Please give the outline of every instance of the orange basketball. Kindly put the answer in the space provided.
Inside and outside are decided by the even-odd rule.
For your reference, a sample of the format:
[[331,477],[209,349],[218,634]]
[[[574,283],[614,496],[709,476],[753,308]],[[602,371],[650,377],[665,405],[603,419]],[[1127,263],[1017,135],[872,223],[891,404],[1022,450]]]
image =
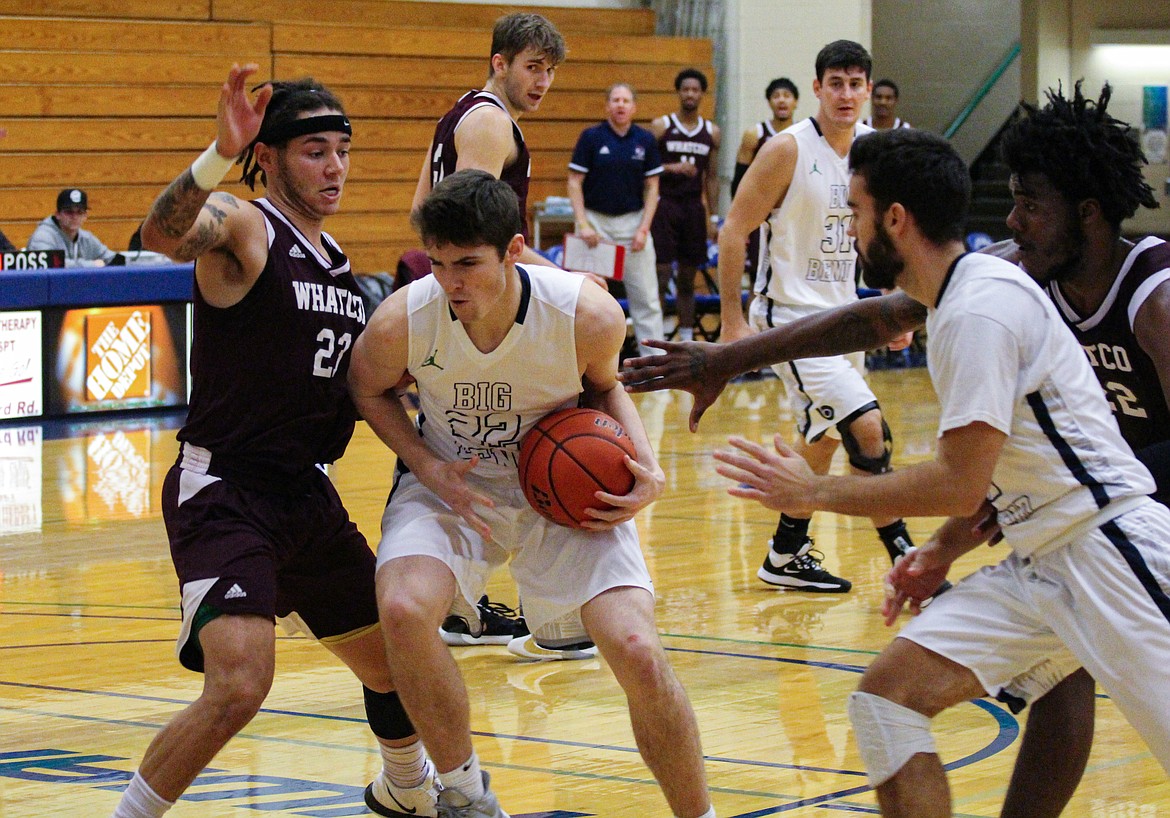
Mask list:
[[593,496],[598,490],[617,495],[628,494],[636,479],[623,460],[625,456],[636,457],[634,445],[620,424],[607,414],[591,409],[572,408],[554,412],[544,417],[526,435],[520,444],[519,477],[525,496],[536,511],[554,523],[581,529],[581,522],[593,519],[585,514],[585,508],[608,508]]

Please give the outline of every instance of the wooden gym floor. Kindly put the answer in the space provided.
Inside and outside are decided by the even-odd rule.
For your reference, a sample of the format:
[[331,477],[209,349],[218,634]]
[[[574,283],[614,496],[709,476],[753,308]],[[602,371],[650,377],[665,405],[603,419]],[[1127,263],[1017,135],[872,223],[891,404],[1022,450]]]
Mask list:
[[[177,592],[158,508],[160,482],[176,454],[173,427],[126,421],[75,424],[64,439],[48,439],[58,427],[0,426],[0,817],[108,815],[156,730],[198,693],[201,679],[176,663]],[[685,430],[689,396],[670,392],[637,399],[669,480],[665,497],[638,519],[645,551],[658,590],[658,629],[698,714],[715,806],[721,818],[876,812],[851,736],[844,704],[860,673],[892,636],[877,614],[887,559],[868,521],[819,514],[813,532],[830,568],[854,581],[852,594],[824,595],[772,591],[754,577],[776,519],[772,513],[729,497],[709,455],[733,432],[760,439],[792,424],[778,419],[778,381],[770,379],[731,386],[693,436]],[[505,808],[516,817],[670,816],[664,801],[634,748],[622,693],[601,660],[525,665],[499,647],[456,649],[471,692],[476,745]],[[359,686],[326,652],[304,639],[280,637],[277,682],[260,715],[215,761],[170,814],[224,818],[261,814],[326,818],[363,814],[361,790],[380,766],[374,743],[364,724]],[[956,815],[996,816],[1023,724],[997,702],[976,701],[938,717],[935,733],[951,775]],[[1069,816],[1170,816],[1170,794],[1165,775],[1110,701],[1101,696],[1094,754]],[[895,433],[895,464],[908,464],[931,456],[936,405],[924,370],[879,371],[871,377]],[[358,526],[373,540],[391,477],[392,457],[363,425],[333,474]],[[514,587],[497,575],[491,596],[515,604]],[[1002,554],[982,548],[962,564],[963,573]],[[938,521],[911,520],[912,533],[921,541]]]

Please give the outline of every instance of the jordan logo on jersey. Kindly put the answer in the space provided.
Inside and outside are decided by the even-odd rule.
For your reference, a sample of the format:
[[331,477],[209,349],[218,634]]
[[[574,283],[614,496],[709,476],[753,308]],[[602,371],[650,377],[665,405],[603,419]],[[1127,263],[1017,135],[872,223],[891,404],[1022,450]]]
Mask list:
[[430,366],[435,367],[441,371],[445,368],[436,363],[437,350],[435,350],[424,360],[420,366],[420,369]]
[[817,166],[816,160],[814,158],[814,163],[810,171],[810,175],[816,174],[819,175],[824,175]]
[[291,248],[288,255],[293,258],[297,258],[302,259],[307,258],[305,254],[298,245],[294,244]]

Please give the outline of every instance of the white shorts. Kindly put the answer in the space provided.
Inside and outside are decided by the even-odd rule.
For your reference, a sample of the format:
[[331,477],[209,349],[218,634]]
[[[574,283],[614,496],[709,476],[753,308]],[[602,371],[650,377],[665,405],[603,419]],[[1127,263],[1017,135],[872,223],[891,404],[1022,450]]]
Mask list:
[[[827,434],[831,437],[841,438],[836,426],[862,408],[877,401],[865,378],[864,351],[847,355],[804,359],[776,365],[772,367],[783,383],[799,432],[807,442],[814,442]],[[776,305],[772,306],[770,316],[767,298],[756,297],[749,308],[749,322],[759,331],[786,324],[811,314]]]
[[1035,558],[1022,558],[1014,554],[995,566],[983,568],[940,597],[898,634],[971,670],[988,693],[1012,704],[1033,701],[1082,664],[1110,695],[1165,768],[1170,773],[1170,509],[1149,501],[1061,547]]
[[532,632],[549,644],[583,640],[588,636],[579,616],[582,605],[605,591],[617,587],[639,587],[653,593],[653,586],[640,547],[635,524],[631,520],[607,531],[595,532],[568,528],[548,521],[531,508],[517,484],[469,480],[475,489],[493,498],[496,506],[476,509],[492,530],[492,540],[484,540],[454,511],[408,472],[397,479],[382,518],[382,534],[377,557],[378,569],[394,558],[416,555],[432,556],[446,564],[455,576],[460,595],[451,611],[461,613],[475,610],[476,601],[484,594],[491,571],[510,560],[510,570],[518,588],[525,618]]

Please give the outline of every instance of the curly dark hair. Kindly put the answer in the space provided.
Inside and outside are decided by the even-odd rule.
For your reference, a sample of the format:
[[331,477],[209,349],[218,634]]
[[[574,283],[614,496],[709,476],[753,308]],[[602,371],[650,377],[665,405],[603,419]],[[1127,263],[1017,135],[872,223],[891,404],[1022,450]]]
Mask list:
[[683,82],[687,79],[694,79],[698,81],[703,92],[706,92],[708,88],[708,80],[705,74],[701,71],[695,68],[687,68],[680,71],[676,76],[674,83],[676,91],[680,90]]
[[[261,183],[267,187],[266,174],[254,160],[255,146],[261,140],[272,147],[280,147],[289,140],[270,143],[263,139],[264,135],[299,118],[302,113],[324,109],[332,110],[344,115],[345,111],[338,97],[327,88],[310,77],[297,80],[271,82],[273,93],[265,112],[260,132],[237,161],[244,166],[240,180],[254,191],[256,175],[260,175]],[[253,89],[258,90],[263,84]]]
[[1096,103],[1082,94],[1082,81],[1077,80],[1071,100],[1064,96],[1060,85],[1046,92],[1048,103],[1042,107],[1021,102],[1022,116],[1005,131],[1001,144],[1002,156],[1012,173],[1021,176],[1033,173],[1041,174],[1072,204],[1091,199],[1098,201],[1104,218],[1116,230],[1141,207],[1159,208],[1153,189],[1143,178],[1142,167],[1147,161],[1132,127],[1106,113],[1113,89],[1106,82]]

